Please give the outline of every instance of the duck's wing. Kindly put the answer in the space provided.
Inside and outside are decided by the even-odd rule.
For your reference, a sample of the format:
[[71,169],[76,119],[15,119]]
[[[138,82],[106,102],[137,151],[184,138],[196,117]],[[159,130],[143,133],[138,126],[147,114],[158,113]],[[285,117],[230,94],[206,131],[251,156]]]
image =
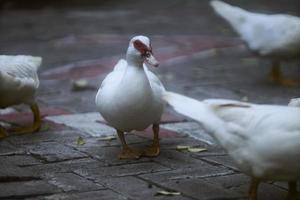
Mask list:
[[107,86],[111,86],[119,83],[120,80],[121,82],[122,77],[125,73],[127,65],[127,61],[123,59],[120,59],[116,65],[114,67],[113,71],[108,74],[102,82],[98,92],[103,88]]
[[42,59],[41,57],[25,56],[9,56],[1,55],[0,58],[0,77],[1,83],[5,83],[6,87],[10,87],[14,88],[19,87],[31,87],[37,89],[39,85],[39,81],[37,73],[37,71],[41,65]]
[[165,91],[165,89],[159,78],[151,71],[148,68],[145,64],[143,66],[150,83],[152,88],[158,88],[162,91]]

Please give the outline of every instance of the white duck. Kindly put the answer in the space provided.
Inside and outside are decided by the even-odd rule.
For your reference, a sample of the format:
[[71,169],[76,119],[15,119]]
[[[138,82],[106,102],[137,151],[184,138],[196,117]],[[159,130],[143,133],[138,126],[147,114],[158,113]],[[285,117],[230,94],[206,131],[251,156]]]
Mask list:
[[259,182],[264,180],[289,181],[289,192],[288,197],[291,199],[297,198],[296,183],[300,178],[300,108],[296,107],[269,105],[259,105],[229,100],[215,99],[200,101],[171,92],[166,92],[164,98],[176,111],[201,123],[206,130],[213,136],[228,153],[230,157],[234,160],[238,168],[244,173],[252,177],[252,181],[249,192],[249,199],[253,200],[256,199],[258,186]]
[[126,56],[126,60],[122,59],[118,62],[113,71],[107,75],[99,89],[96,98],[96,104],[99,111],[106,121],[117,130],[118,135],[122,144],[122,150],[118,157],[121,159],[127,159],[138,158],[141,156],[142,152],[128,147],[124,136],[124,132],[128,132],[134,130],[143,130],[153,123],[153,127],[154,137],[152,146],[144,151],[144,156],[157,156],[159,153],[159,125],[164,106],[164,102],[162,96],[164,89],[163,85],[157,77],[142,64],[145,62],[156,67],[159,65],[153,55],[150,41],[148,37],[142,36],[135,36],[130,41]]
[[[42,58],[40,57],[25,56],[21,55],[16,56],[12,56],[0,55],[0,92],[1,96],[0,101],[0,108],[4,108],[15,105],[21,104],[25,104],[29,105],[33,113],[34,117],[34,122],[32,126],[28,127],[23,127],[14,129],[13,133],[17,134],[21,134],[28,133],[36,131],[40,128],[41,123],[41,119],[39,109],[37,104],[35,100],[35,94],[37,90],[39,85],[39,81],[37,73],[38,68],[41,64]],[[0,127],[0,137],[5,137],[7,134],[5,130]]]
[[292,85],[296,83],[296,81],[285,79],[283,79],[280,69],[280,61],[297,57],[300,57],[300,19],[299,17],[283,14],[274,14],[272,15],[253,13],[217,0],[211,1],[211,5],[218,14],[225,19],[240,36],[242,40],[244,40],[250,50],[264,57],[268,57],[272,59],[272,64],[271,77],[274,82],[285,85]]

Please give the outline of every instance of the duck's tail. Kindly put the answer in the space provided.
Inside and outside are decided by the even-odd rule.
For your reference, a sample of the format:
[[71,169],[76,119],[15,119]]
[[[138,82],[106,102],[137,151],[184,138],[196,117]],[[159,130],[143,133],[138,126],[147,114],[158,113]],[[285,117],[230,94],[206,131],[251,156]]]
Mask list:
[[242,25],[247,22],[247,19],[249,15],[249,12],[245,10],[235,6],[232,6],[224,2],[218,0],[214,0],[210,2],[210,4],[218,15],[219,15],[227,21],[228,21],[231,26],[239,33]]
[[210,109],[209,105],[202,101],[198,101],[194,99],[178,94],[173,92],[165,91],[164,96],[164,98],[168,104],[172,106],[175,111],[199,122],[210,132],[216,132],[219,127],[222,127],[223,123]]

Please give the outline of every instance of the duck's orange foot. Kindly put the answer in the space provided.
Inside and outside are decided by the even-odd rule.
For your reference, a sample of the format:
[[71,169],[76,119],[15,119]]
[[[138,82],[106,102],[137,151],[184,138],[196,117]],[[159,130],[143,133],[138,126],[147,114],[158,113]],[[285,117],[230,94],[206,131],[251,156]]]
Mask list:
[[0,127],[0,139],[2,139],[6,137],[7,137],[7,132],[5,131],[6,130]]
[[122,150],[119,155],[119,159],[139,159],[141,157],[142,153],[140,150],[131,148],[126,148],[122,149]]
[[160,151],[160,147],[157,145],[153,145],[149,147],[144,150],[142,155],[148,157],[155,157],[159,155]]

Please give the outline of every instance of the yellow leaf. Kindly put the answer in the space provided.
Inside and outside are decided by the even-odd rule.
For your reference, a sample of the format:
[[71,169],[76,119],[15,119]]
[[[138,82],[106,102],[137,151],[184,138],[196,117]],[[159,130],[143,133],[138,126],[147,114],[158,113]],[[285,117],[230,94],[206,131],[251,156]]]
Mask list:
[[177,145],[176,150],[189,150],[187,149],[191,148],[191,146],[185,145]]
[[165,191],[161,190],[163,191],[159,191],[158,190],[157,195],[170,196],[177,196],[182,194],[180,192],[172,191],[174,192],[169,191]]
[[86,143],[84,139],[84,137],[83,139],[80,135],[80,137],[78,137],[77,141],[77,145],[84,145]]
[[194,153],[202,152],[208,150],[205,148],[199,148],[195,147],[191,147],[187,149],[189,150],[187,151]]
[[49,130],[50,129],[49,124],[45,123],[44,123],[40,129],[41,132],[44,132]]
[[114,136],[105,136],[107,137],[102,137],[98,140],[106,141],[110,141],[116,139],[116,137]]

